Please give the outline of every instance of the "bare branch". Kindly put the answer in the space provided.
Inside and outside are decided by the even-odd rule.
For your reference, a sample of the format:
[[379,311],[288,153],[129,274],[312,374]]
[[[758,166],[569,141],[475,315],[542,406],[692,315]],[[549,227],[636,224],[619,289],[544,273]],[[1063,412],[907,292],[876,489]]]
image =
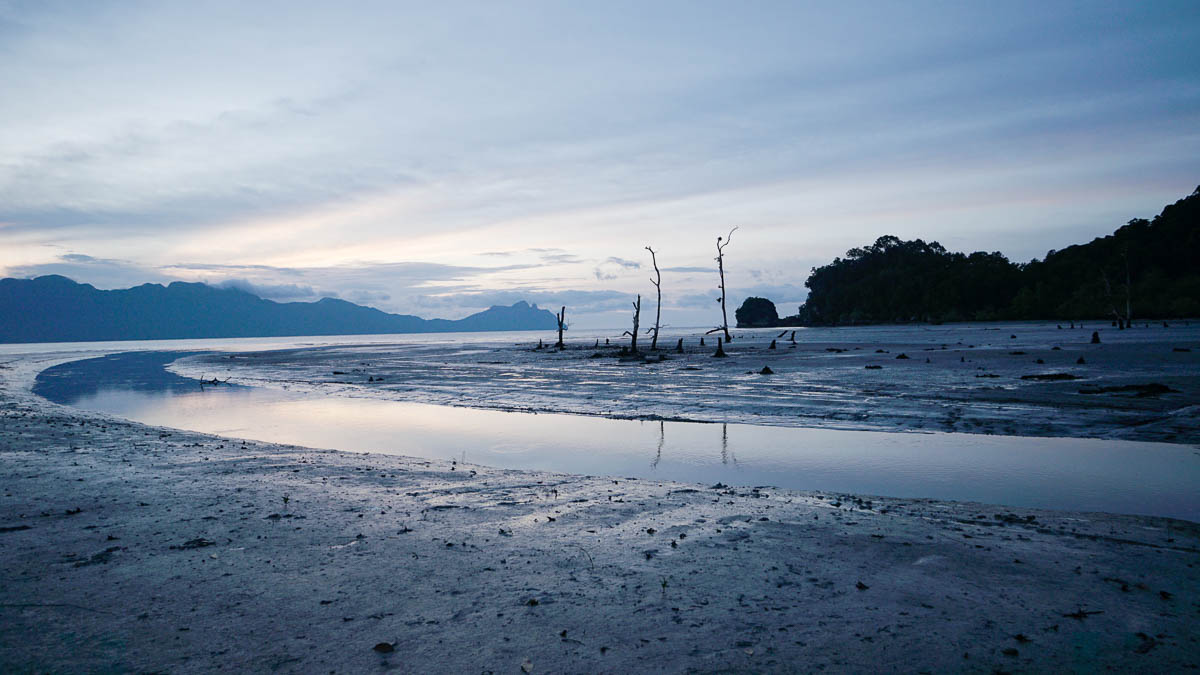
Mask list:
[[653,335],[651,345],[651,351],[657,350],[657,341],[660,331],[661,309],[661,272],[657,266],[656,253],[649,245],[644,248],[650,252],[654,269],[656,273],[656,279],[651,279],[651,282],[655,285],[657,293],[656,312],[655,326],[652,330]]
[[728,330],[728,324],[726,302],[726,292],[724,274],[723,261],[724,257],[723,252],[724,248],[730,243],[733,232],[737,230],[737,225],[730,230],[728,235],[724,238],[719,236],[717,240],[717,248],[718,254],[715,260],[718,264],[718,269],[720,282],[719,289],[722,295],[716,300],[721,304],[723,324],[722,328],[726,344],[733,339]]
[[[726,237],[718,237],[718,250],[720,254],[726,246],[730,243],[733,232],[737,230],[739,226],[734,226]],[[721,244],[722,239],[724,239],[724,244]]]

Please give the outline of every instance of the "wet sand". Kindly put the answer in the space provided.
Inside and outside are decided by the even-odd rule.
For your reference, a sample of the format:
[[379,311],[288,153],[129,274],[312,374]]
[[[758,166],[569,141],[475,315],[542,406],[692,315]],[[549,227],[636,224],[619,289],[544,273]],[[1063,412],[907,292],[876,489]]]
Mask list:
[[1160,518],[1036,511],[971,504],[508,471],[459,464],[236,441],[131,423],[51,404],[27,392],[32,373],[48,363],[26,358],[0,368],[0,564],[5,582],[0,590],[0,665],[7,671],[164,671],[400,672],[830,671],[1180,671],[1200,664],[1200,525]]
[[[170,370],[191,377],[218,377],[256,386],[493,409],[568,413],[637,419],[659,419],[862,430],[921,430],[1026,436],[1083,437],[1200,444],[1200,323],[1119,330],[1098,325],[1060,331],[1055,324],[997,324],[810,329],[798,331],[795,346],[778,330],[739,330],[724,359],[712,358],[717,337],[709,335],[701,348],[699,334],[665,334],[658,351],[639,358],[620,358],[616,334],[607,348],[603,339],[568,339],[566,350],[536,349],[537,333],[521,343],[350,346],[197,356],[177,361]],[[1090,344],[1092,330],[1099,330],[1101,344]],[[680,336],[684,338],[684,353],[674,351]]]

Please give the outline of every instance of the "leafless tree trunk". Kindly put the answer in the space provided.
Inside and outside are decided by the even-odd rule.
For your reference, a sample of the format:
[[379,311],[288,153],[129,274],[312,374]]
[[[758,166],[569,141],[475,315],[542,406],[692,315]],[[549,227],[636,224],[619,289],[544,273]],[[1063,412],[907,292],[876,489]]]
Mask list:
[[563,306],[557,317],[558,323],[558,337],[557,348],[560,350],[564,349],[563,334],[565,323],[565,306]]
[[718,267],[720,279],[720,286],[721,296],[718,300],[721,305],[723,322],[721,327],[708,331],[708,334],[722,330],[726,344],[733,339],[728,330],[728,325],[726,303],[726,291],[723,267],[723,250],[729,244],[733,231],[739,228],[734,227],[726,237],[718,237],[717,242],[717,248],[718,254],[715,260],[718,262]]
[[[1106,293],[1110,306],[1110,310],[1116,322],[1119,329],[1124,329],[1127,322],[1127,317],[1123,317],[1116,307],[1116,300],[1114,299],[1110,282],[1103,268],[1100,270]],[[1127,294],[1127,312],[1128,310],[1128,292]]]
[[640,325],[641,298],[639,293],[636,301],[633,305],[635,309],[633,319],[633,328],[632,332],[626,330],[623,335],[629,335],[631,338],[630,353],[637,353],[637,338]]
[[1124,259],[1126,278],[1126,307],[1125,318],[1127,324],[1131,327],[1132,314],[1131,305],[1131,277],[1129,267],[1128,252],[1127,250],[1121,255]]
[[713,357],[718,358],[724,358],[727,356],[723,348],[722,340],[720,336],[718,336],[718,343],[716,352],[713,355]]
[[652,330],[652,337],[651,350],[656,351],[660,328],[661,310],[661,273],[656,262],[656,254],[650,246],[644,247],[651,253],[652,261],[656,274],[656,279],[651,280],[655,286],[657,294],[656,309],[656,316],[654,328]]

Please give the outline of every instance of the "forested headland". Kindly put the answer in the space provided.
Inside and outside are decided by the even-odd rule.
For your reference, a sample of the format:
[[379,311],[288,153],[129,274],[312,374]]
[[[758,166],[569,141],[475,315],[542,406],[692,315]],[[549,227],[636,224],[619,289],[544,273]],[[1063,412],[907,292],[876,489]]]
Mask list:
[[1167,206],[1153,220],[1135,219],[1107,236],[1046,254],[1045,259],[1016,264],[998,252],[952,253],[936,242],[904,241],[894,236],[881,236],[872,245],[852,249],[826,266],[814,268],[806,283],[810,295],[797,314],[774,321],[774,325],[835,325],[904,322],[942,322],[976,320],[1072,320],[1104,318],[1119,321],[1200,317],[1200,186],[1191,195]]

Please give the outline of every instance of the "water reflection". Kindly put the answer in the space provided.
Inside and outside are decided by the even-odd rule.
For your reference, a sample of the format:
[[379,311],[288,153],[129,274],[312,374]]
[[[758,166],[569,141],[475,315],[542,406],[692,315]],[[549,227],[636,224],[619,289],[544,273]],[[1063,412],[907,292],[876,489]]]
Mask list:
[[727,465],[732,461],[735,466],[737,463],[736,455],[735,457],[729,452],[728,445],[728,427],[727,423],[722,423],[721,448],[721,452],[722,464]]
[[163,371],[162,366],[181,354],[144,353],[63,364],[40,374],[34,391],[53,400],[147,423],[236,437],[307,446],[457,460],[499,467],[742,485],[764,485],[908,497],[928,497],[1036,507],[1168,515],[1200,521],[1200,458],[1193,448],[1163,444],[1074,439],[1017,438],[974,435],[865,432],[674,422],[642,422],[571,415],[515,413],[368,399],[354,399],[239,387],[206,387]]
[[657,468],[661,460],[663,447],[665,440],[665,423],[662,421],[659,422],[659,439],[655,457],[650,467],[653,469]]
[[34,392],[51,400],[72,404],[80,399],[101,396],[101,392],[125,391],[146,393],[157,396],[163,393],[180,394],[198,392],[203,384],[195,379],[184,378],[165,370],[165,366],[180,358],[201,353],[193,351],[172,352],[130,352],[77,361],[42,371],[37,377]]

